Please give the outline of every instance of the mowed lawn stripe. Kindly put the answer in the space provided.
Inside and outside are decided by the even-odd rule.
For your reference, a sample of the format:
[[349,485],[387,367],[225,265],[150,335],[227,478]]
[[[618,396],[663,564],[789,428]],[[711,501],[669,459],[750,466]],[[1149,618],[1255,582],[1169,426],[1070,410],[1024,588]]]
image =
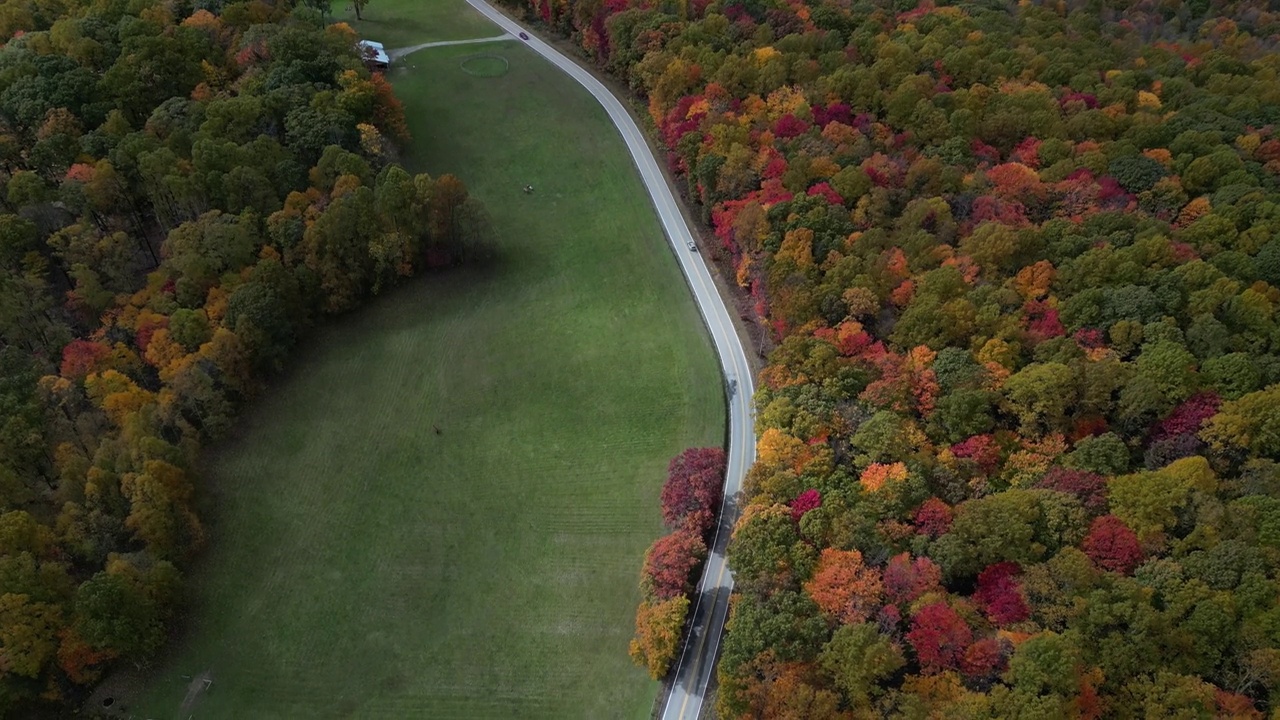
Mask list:
[[[135,709],[147,716],[169,717],[185,695],[185,676],[211,669],[215,686],[196,704],[196,718],[646,717],[656,686],[626,660],[643,548],[661,532],[656,500],[668,459],[684,447],[723,442],[723,398],[712,351],[629,156],[603,112],[585,92],[515,42],[425,49],[408,57],[390,76],[405,104],[415,143],[405,161],[416,171],[458,173],[490,213],[500,249],[495,263],[426,275],[315,332],[298,352],[295,366],[242,418],[238,438],[209,453],[205,477],[211,545],[192,577],[194,601],[190,630]],[[502,78],[479,78],[461,72],[460,61],[478,52],[502,54],[511,66]],[[391,0],[382,12],[418,12],[419,5]],[[461,3],[422,3],[438,19]],[[447,37],[412,37],[405,44]]]

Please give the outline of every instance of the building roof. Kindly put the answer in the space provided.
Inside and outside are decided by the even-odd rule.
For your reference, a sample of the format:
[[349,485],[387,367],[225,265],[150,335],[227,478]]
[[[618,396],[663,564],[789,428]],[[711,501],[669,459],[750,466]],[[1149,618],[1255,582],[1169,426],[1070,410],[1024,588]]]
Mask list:
[[383,44],[379,42],[366,40],[359,40],[358,45],[367,56],[366,49],[373,50],[373,61],[380,65],[389,65],[390,59],[384,48]]

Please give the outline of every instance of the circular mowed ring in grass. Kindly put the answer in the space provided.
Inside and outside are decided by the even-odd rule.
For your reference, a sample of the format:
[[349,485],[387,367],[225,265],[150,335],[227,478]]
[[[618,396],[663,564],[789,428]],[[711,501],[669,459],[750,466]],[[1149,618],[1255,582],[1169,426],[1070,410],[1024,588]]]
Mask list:
[[460,64],[463,71],[471,75],[481,77],[499,77],[506,74],[509,68],[509,61],[501,55],[487,54],[477,54],[463,58]]

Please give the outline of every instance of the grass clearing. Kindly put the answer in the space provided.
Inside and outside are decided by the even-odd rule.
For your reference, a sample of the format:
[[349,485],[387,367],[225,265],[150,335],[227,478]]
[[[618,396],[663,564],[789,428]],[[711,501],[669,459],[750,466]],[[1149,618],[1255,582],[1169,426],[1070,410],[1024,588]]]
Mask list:
[[362,11],[363,20],[356,20],[354,11],[349,4],[334,3],[335,20],[345,21],[364,37],[383,42],[388,49],[426,42],[467,39],[497,35],[502,31],[461,0],[373,0]]
[[[212,544],[190,579],[195,602],[189,632],[133,707],[136,717],[171,717],[183,701],[190,677],[210,670],[214,683],[195,705],[195,718],[647,717],[656,686],[627,661],[641,554],[660,529],[657,497],[667,460],[685,446],[722,443],[725,412],[714,354],[625,147],[602,110],[585,91],[516,42],[425,49],[406,58],[390,75],[405,105],[416,142],[406,163],[415,171],[456,172],[488,207],[499,239],[501,261],[420,278],[318,331],[296,354],[296,366],[241,419],[239,437],[210,453],[204,471]],[[431,28],[431,34],[399,39],[365,30],[372,37],[394,45],[495,33],[462,2],[387,0],[365,11],[386,28]],[[510,69],[501,77],[476,77],[461,70],[460,59],[478,52],[504,56]]]
[[477,77],[498,77],[505,74],[509,69],[509,63],[504,56],[491,54],[476,54],[462,58],[459,63],[464,72]]

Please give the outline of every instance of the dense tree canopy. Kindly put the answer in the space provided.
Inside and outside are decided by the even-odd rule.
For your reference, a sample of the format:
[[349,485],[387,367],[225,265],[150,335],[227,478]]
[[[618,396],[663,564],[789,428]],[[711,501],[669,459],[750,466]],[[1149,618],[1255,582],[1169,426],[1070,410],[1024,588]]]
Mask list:
[[420,268],[453,261],[466,252],[483,219],[456,177],[411,176],[393,162],[396,144],[407,140],[402,109],[384,79],[363,67],[351,29],[289,4],[259,1],[209,4],[72,2],[0,2],[0,278],[0,717],[49,717],[58,703],[73,701],[116,659],[144,663],[168,637],[181,595],[181,569],[205,539],[195,511],[197,450],[229,430],[236,412],[321,314],[344,311]]
[[637,611],[635,636],[630,645],[630,656],[636,664],[646,669],[655,680],[664,677],[675,658],[688,613],[696,597],[697,572],[702,566],[716,531],[724,480],[726,457],[721,448],[689,448],[671,460],[661,495],[661,508],[664,521],[674,531],[654,541],[646,553],[641,573],[640,586],[644,598]]
[[729,553],[738,588],[720,667],[719,708],[723,717],[1259,716],[1280,707],[1280,637],[1271,631],[1280,579],[1275,507],[1280,500],[1280,146],[1280,13],[1259,0],[1157,1],[738,0],[686,3],[510,1],[576,40],[591,58],[643,96],[672,170],[683,180],[773,345],[757,391],[758,455]]

